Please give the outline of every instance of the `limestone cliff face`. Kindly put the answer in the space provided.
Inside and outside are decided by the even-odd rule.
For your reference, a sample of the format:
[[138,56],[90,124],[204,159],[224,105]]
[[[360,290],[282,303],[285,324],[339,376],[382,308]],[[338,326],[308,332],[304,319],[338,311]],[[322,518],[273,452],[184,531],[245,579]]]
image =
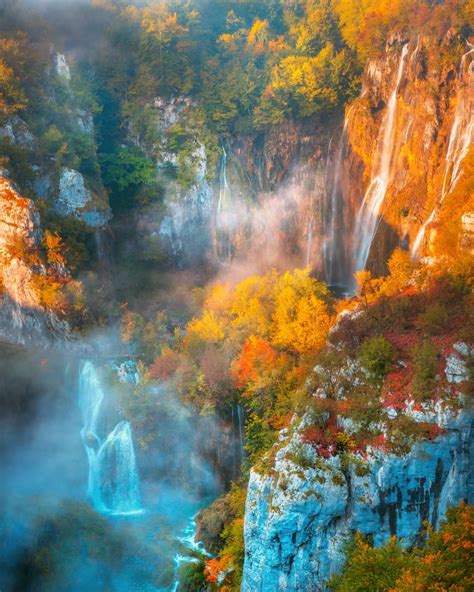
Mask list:
[[190,97],[179,96],[165,99],[158,96],[145,108],[150,125],[148,137],[144,138],[140,130],[136,129],[133,122],[129,122],[129,140],[141,149],[155,165],[157,185],[151,200],[146,201],[134,209],[134,223],[139,241],[138,248],[145,258],[156,256],[156,252],[162,251],[169,261],[176,267],[192,267],[207,262],[212,252],[213,189],[211,182],[215,172],[215,163],[208,145],[209,135],[205,127],[199,107]]
[[41,229],[38,211],[31,200],[21,197],[10,180],[4,176],[0,176],[0,340],[7,343],[22,345],[48,346],[71,343],[71,336],[68,324],[60,319],[52,312],[41,305],[36,281],[44,272],[37,256],[41,234]]
[[[357,255],[357,219],[364,207],[372,208],[376,219],[380,216],[368,253],[368,267],[379,273],[384,271],[384,262],[394,245],[402,244],[416,256],[433,253],[433,231],[442,230],[447,222],[451,225],[449,232],[459,237],[462,233],[463,217],[471,214],[474,206],[472,191],[461,190],[474,134],[474,81],[473,50],[464,42],[448,34],[442,41],[431,38],[403,39],[395,38],[389,41],[385,54],[380,59],[369,61],[365,71],[361,96],[346,110],[346,133],[344,139],[344,155],[341,172],[341,190],[346,209],[353,213],[349,218],[347,232],[353,234],[351,247]],[[453,209],[449,199],[458,188],[462,193]],[[352,260],[352,270],[357,267],[357,260]]]
[[[372,536],[376,545],[384,544],[392,535],[400,536],[408,545],[416,540],[426,519],[436,528],[450,505],[472,497],[474,478],[472,466],[472,411],[448,411],[439,403],[420,410],[409,409],[405,411],[418,421],[428,421],[442,428],[442,434],[435,439],[416,443],[407,454],[400,456],[373,449],[368,451],[363,471],[355,465],[345,466],[338,455],[327,458],[320,457],[313,448],[301,440],[300,431],[307,419],[280,434],[280,444],[275,445],[275,461],[269,474],[264,475],[251,471],[245,513],[245,560],[242,592],[263,592],[269,590],[304,592],[326,590],[325,583],[342,566],[344,542],[353,530]],[[469,353],[466,344],[457,344],[452,360],[448,359],[445,372],[449,382],[463,383],[467,376],[463,355]]]

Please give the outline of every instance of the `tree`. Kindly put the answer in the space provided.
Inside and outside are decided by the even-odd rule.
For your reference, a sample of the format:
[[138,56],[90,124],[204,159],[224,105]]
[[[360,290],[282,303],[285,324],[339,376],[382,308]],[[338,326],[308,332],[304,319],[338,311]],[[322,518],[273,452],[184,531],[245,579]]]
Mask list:
[[63,252],[65,247],[61,236],[57,233],[53,233],[47,230],[44,233],[42,241],[44,247],[46,251],[47,259],[48,263],[57,269],[65,266],[66,262]]
[[360,534],[356,534],[354,539],[346,549],[346,562],[342,574],[333,578],[330,582],[329,587],[333,592],[381,592],[388,591],[409,563],[409,557],[403,550],[399,542],[393,536],[386,545],[375,548]]
[[26,109],[27,101],[26,95],[22,87],[22,75],[24,75],[27,61],[27,43],[24,35],[18,35],[15,37],[6,37],[0,38],[0,116],[8,117],[18,111]]
[[104,183],[109,186],[114,187],[120,191],[124,191],[130,187],[137,186],[144,184],[151,184],[156,178],[156,173],[155,166],[152,161],[147,159],[137,148],[122,148],[114,153],[101,155],[101,159]]
[[384,545],[374,548],[363,535],[357,534],[346,549],[346,562],[340,575],[333,577],[329,583],[329,589],[335,592],[463,592],[473,589],[474,583],[474,507],[461,504],[448,510],[446,518],[441,524],[438,532],[428,527],[428,538],[424,547],[406,551],[394,537]]
[[437,360],[437,351],[428,339],[424,339],[422,344],[412,349],[412,355],[414,371],[413,378],[413,392],[418,399],[424,399],[433,398],[438,361]]
[[276,289],[275,302],[275,310],[273,316],[272,343],[277,346],[300,354],[319,351],[325,343],[331,322],[331,318],[327,304],[328,292],[326,287],[309,276],[306,270],[297,270],[292,274],[286,273],[280,278]]
[[415,558],[415,562],[410,562],[396,582],[391,592],[423,592],[427,591],[440,592],[448,591],[453,592],[462,592],[474,589],[474,507],[461,504],[458,508],[453,507],[448,510],[447,517],[442,523],[439,531],[435,532],[431,527],[428,531],[429,536],[426,546],[420,551],[416,550],[412,552]]

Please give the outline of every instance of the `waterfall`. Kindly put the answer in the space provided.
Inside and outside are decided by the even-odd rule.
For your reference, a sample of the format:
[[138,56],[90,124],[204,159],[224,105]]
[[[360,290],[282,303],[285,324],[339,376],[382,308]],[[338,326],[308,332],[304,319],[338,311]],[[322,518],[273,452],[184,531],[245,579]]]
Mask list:
[[239,435],[239,441],[240,461],[242,462],[244,458],[244,421],[243,410],[242,406],[238,403],[237,408],[238,421]]
[[219,194],[217,208],[217,222],[218,226],[222,225],[225,221],[221,219],[223,215],[229,204],[229,200],[230,194],[227,177],[227,153],[223,144],[222,145],[222,155],[220,167],[219,178]]
[[236,217],[231,198],[231,192],[228,184],[227,173],[227,153],[224,144],[221,145],[222,153],[219,175],[219,192],[216,213],[216,252],[222,261],[230,261],[232,254],[232,238],[231,234],[235,227],[237,222]]
[[372,169],[371,181],[366,192],[356,220],[355,237],[355,271],[363,269],[366,264],[371,246],[377,227],[379,216],[391,177],[391,166],[395,141],[397,106],[397,96],[403,75],[406,56],[408,52],[408,44],[405,44],[401,53],[395,87],[390,97],[386,113],[382,127],[383,131],[382,137],[377,150],[380,155]]
[[306,267],[309,267],[311,263],[311,259],[313,239],[313,234],[314,218],[312,215],[308,223],[307,230],[307,234],[306,263]]
[[[345,141],[350,114],[353,108],[352,106],[348,111],[345,118],[334,165],[333,179],[329,203],[330,207],[329,212],[329,223],[325,235],[323,249],[325,261],[326,280],[329,285],[341,285],[347,283],[345,254],[344,250],[346,237],[341,235],[341,229],[343,229],[343,213],[344,201],[342,191],[342,185],[341,181]],[[330,158],[327,165],[330,166]]]
[[123,420],[116,424],[112,431],[107,434],[101,418],[102,406],[105,396],[104,391],[93,362],[87,361],[82,365],[79,381],[79,406],[81,410],[83,421],[83,427],[81,431],[82,442],[88,458],[89,469],[87,493],[94,507],[100,512],[114,514],[124,514],[141,512],[140,504],[139,483],[131,427],[129,422]]
[[140,510],[140,502],[138,476],[130,424],[126,421],[120,421],[107,437],[97,453],[97,461],[98,471],[103,480],[99,483],[101,500],[105,507],[115,513],[132,513]]
[[[471,60],[468,70],[467,92],[460,92],[457,102],[446,155],[446,161],[440,198],[437,204],[419,230],[411,248],[412,256],[416,257],[424,240],[426,229],[434,220],[439,209],[445,198],[454,188],[462,174],[461,163],[466,156],[474,140],[474,89],[471,88],[474,82],[474,60]],[[460,65],[459,78],[460,84],[464,84],[464,74],[468,57],[474,53],[474,48],[472,48],[462,56]]]

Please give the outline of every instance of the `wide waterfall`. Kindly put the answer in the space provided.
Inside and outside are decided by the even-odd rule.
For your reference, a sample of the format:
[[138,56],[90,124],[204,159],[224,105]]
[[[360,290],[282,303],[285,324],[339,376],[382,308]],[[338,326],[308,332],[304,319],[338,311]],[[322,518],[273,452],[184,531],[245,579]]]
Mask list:
[[408,44],[404,44],[401,54],[395,86],[389,100],[387,109],[382,126],[383,132],[378,148],[379,157],[375,159],[375,163],[372,171],[371,180],[365,195],[357,217],[355,231],[355,271],[365,268],[369,254],[370,248],[377,229],[379,216],[391,177],[391,167],[395,141],[397,110],[397,97],[404,71],[405,59],[408,52]]
[[437,204],[419,230],[411,248],[412,256],[417,257],[424,240],[426,229],[434,220],[439,208],[447,195],[453,190],[461,175],[461,163],[466,156],[474,140],[474,59],[471,60],[467,69],[467,81],[465,80],[466,62],[474,53],[474,47],[462,56],[459,72],[459,81],[462,86],[457,103],[446,155],[446,161],[440,198]]
[[79,404],[83,419],[83,427],[81,431],[82,442],[88,458],[89,468],[87,494],[97,511],[109,514],[129,514],[141,511],[138,475],[130,422],[123,420],[118,422],[109,433],[103,411],[103,404],[105,397],[104,390],[95,366],[90,360],[82,364],[79,382]]

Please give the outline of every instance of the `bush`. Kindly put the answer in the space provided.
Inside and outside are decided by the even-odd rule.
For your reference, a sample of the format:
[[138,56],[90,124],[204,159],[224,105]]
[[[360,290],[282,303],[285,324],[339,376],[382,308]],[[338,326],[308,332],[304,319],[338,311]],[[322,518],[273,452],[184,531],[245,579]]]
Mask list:
[[346,547],[346,562],[341,574],[332,578],[327,586],[334,592],[416,592],[441,591],[462,592],[473,589],[474,584],[473,536],[474,507],[462,505],[448,509],[446,521],[442,522],[438,532],[428,529],[429,537],[425,547],[421,549],[415,547],[405,552],[395,537],[381,547],[375,548],[359,533]]
[[57,152],[62,145],[64,141],[64,136],[60,130],[55,125],[51,125],[41,137],[40,140],[40,148],[43,153],[43,150],[46,154],[53,155]]
[[371,378],[375,380],[382,380],[389,372],[394,361],[395,353],[391,344],[382,336],[376,336],[364,340],[359,350],[359,359],[362,365],[366,370]]
[[205,565],[203,561],[195,560],[189,562],[183,563],[179,569],[179,581],[178,592],[205,592],[207,589],[206,575],[204,569],[205,569]]

